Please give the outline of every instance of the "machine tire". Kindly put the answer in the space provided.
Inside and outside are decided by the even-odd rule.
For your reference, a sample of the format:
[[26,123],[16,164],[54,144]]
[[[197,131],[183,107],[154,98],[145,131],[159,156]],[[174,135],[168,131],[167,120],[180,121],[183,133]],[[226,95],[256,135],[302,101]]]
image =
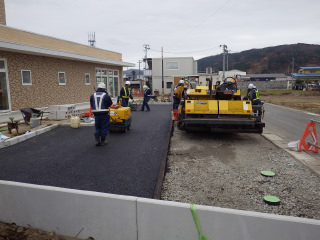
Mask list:
[[180,130],[184,130],[184,126],[183,122],[179,121],[178,120],[177,125],[178,129]]

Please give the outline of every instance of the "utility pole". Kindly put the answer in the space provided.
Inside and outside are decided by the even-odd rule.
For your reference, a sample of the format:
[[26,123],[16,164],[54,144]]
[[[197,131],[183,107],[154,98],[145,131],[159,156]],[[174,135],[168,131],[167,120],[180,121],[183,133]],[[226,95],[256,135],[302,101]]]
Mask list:
[[228,59],[229,55],[229,51],[231,50],[227,50],[227,71],[229,71],[229,67],[228,69],[229,63]]
[[139,75],[138,73],[139,76],[139,80],[140,78],[140,64],[143,62],[140,60],[138,61],[139,65]]
[[163,60],[163,47],[161,48],[162,56],[162,91],[161,98],[161,102],[164,102],[164,75]]
[[292,75],[294,72],[294,56],[292,59]]
[[144,44],[143,47],[144,47],[145,55],[145,60],[144,58],[145,62],[144,60],[145,64],[144,70],[146,70],[147,66],[146,68],[147,64],[147,51],[150,50],[150,45],[148,44]]
[[225,78],[225,68],[226,54],[228,52],[227,47],[227,45],[223,44],[225,45],[220,45],[220,47],[223,47],[223,73],[222,80],[226,79]]

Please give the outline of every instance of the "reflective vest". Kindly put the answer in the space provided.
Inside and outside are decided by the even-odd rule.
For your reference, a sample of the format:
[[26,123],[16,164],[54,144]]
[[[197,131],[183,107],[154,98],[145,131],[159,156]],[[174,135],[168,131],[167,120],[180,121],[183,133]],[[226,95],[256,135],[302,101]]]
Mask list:
[[92,107],[92,112],[109,112],[109,109],[104,106],[103,101],[103,99],[106,94],[105,92],[98,92],[94,93],[94,102],[95,104],[93,108]]
[[251,101],[259,100],[259,91],[257,89],[253,89],[255,92],[255,99],[254,99]]
[[128,89],[128,95],[127,92],[126,87],[123,87],[125,94],[125,96],[120,96],[123,98],[129,98],[130,94],[130,89]]

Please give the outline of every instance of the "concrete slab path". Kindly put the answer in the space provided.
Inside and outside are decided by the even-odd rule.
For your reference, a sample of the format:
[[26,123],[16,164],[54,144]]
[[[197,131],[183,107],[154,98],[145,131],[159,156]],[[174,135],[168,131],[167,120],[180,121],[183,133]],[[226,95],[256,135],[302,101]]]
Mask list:
[[171,117],[171,105],[151,105],[151,112],[132,111],[132,121],[131,130],[126,133],[116,132],[109,134],[108,138],[109,144],[106,146],[96,147],[94,143],[94,127],[82,127],[78,129],[67,127],[60,127],[48,132],[12,146],[0,150],[0,179],[28,183],[109,193],[142,197],[152,198],[160,165],[161,158],[163,157],[165,146],[168,136]]

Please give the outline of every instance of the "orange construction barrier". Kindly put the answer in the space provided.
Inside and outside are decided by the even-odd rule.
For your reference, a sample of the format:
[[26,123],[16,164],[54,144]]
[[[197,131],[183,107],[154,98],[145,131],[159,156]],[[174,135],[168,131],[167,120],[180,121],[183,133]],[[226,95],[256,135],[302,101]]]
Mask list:
[[[316,123],[312,121],[309,121],[307,125],[302,137],[299,143],[298,150],[299,151],[311,151],[315,153],[319,152],[318,151],[318,148],[314,146],[318,146],[317,136],[316,129]],[[310,134],[313,140],[313,141],[312,145],[307,142],[305,142],[306,139]]]

